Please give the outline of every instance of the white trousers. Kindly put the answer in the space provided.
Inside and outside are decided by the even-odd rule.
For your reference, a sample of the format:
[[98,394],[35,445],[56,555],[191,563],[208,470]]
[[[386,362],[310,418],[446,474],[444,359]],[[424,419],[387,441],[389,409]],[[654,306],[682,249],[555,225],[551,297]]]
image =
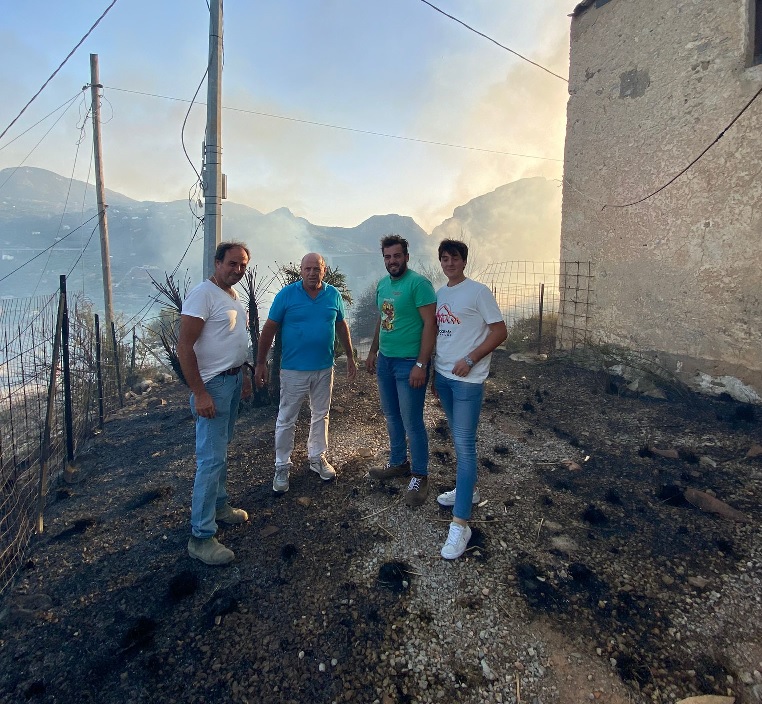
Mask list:
[[333,367],[327,369],[312,371],[280,370],[280,402],[275,431],[275,466],[291,466],[291,454],[293,450],[297,418],[304,398],[308,396],[311,412],[311,421],[307,447],[309,460],[316,460],[327,451],[328,443],[329,412],[331,402],[333,381]]

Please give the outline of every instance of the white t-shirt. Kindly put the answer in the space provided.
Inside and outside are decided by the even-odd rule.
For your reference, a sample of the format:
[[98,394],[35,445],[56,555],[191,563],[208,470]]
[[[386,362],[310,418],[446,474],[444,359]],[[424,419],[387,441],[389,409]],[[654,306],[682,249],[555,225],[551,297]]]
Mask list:
[[190,291],[183,303],[181,314],[201,319],[205,321],[202,331],[194,346],[201,378],[204,383],[220,373],[243,364],[247,360],[249,339],[247,329],[247,313],[234,290],[235,299],[210,281],[206,280]]
[[454,365],[481,344],[489,334],[489,325],[503,321],[501,312],[489,288],[483,284],[467,278],[455,286],[443,286],[437,292],[437,314],[438,332],[436,344],[435,369],[437,373],[451,379],[472,383],[482,383],[488,376],[491,358],[491,353],[477,362],[466,377],[460,377],[451,373]]

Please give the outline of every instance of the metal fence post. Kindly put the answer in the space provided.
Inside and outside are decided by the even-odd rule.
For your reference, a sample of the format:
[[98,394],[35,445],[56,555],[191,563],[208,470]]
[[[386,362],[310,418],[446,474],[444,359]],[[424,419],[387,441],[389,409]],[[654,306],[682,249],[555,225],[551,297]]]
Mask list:
[[48,389],[46,415],[40,457],[40,467],[38,501],[38,509],[37,532],[42,533],[44,529],[44,511],[47,492],[48,470],[48,462],[50,454],[51,440],[51,431],[55,409],[55,394],[57,374],[61,349],[61,343],[65,304],[65,281],[59,296],[59,301],[56,327],[53,344],[50,375]]
[[120,361],[117,341],[115,324],[112,321],[111,328],[114,356],[116,376],[120,408],[124,407],[124,399],[122,389],[120,366]]
[[130,373],[128,379],[134,379],[135,368],[136,358],[136,330],[133,326],[132,333],[132,345],[131,354]]
[[539,319],[538,342],[538,354],[542,354],[542,334],[543,316],[544,294],[544,283],[540,283],[539,308]]
[[95,323],[96,353],[96,369],[97,387],[99,407],[99,427],[102,429],[104,425],[104,397],[102,373],[102,347],[99,317],[96,313],[94,317]]
[[67,298],[66,279],[66,275],[60,275],[60,283],[61,295],[63,299],[63,314],[62,337],[64,391],[64,414],[66,434],[67,461],[73,464],[74,456],[73,415],[72,403],[69,336],[70,330]]

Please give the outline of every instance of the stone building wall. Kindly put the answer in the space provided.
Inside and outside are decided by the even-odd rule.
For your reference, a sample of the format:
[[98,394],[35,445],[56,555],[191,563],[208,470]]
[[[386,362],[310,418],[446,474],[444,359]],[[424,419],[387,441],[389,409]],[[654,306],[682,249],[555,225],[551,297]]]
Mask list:
[[641,204],[619,207],[642,199],[669,181],[710,145],[762,86],[762,65],[752,66],[755,0],[586,0],[572,19],[570,74],[562,216],[561,259],[567,261],[592,261],[594,269],[594,301],[589,328],[598,340],[644,351],[656,351],[676,370],[734,376],[762,394],[762,95],[706,154],[670,186]]

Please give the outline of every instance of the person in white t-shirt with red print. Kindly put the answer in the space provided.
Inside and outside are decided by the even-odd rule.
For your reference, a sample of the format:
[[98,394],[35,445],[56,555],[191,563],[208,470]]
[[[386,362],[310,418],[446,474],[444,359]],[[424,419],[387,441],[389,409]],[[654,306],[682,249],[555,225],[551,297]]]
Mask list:
[[465,276],[464,271],[467,264],[468,248],[464,242],[446,239],[439,244],[438,254],[441,267],[448,280],[447,284],[438,290],[436,315],[438,328],[433,389],[438,396],[447,417],[457,457],[456,488],[439,496],[437,501],[444,506],[453,506],[453,518],[441,555],[446,559],[458,559],[466,549],[471,533],[468,523],[473,503],[478,503],[480,498],[476,487],[477,473],[476,436],[483,395],[484,382],[488,376],[492,351],[507,339],[507,329],[496,301],[488,287]]

